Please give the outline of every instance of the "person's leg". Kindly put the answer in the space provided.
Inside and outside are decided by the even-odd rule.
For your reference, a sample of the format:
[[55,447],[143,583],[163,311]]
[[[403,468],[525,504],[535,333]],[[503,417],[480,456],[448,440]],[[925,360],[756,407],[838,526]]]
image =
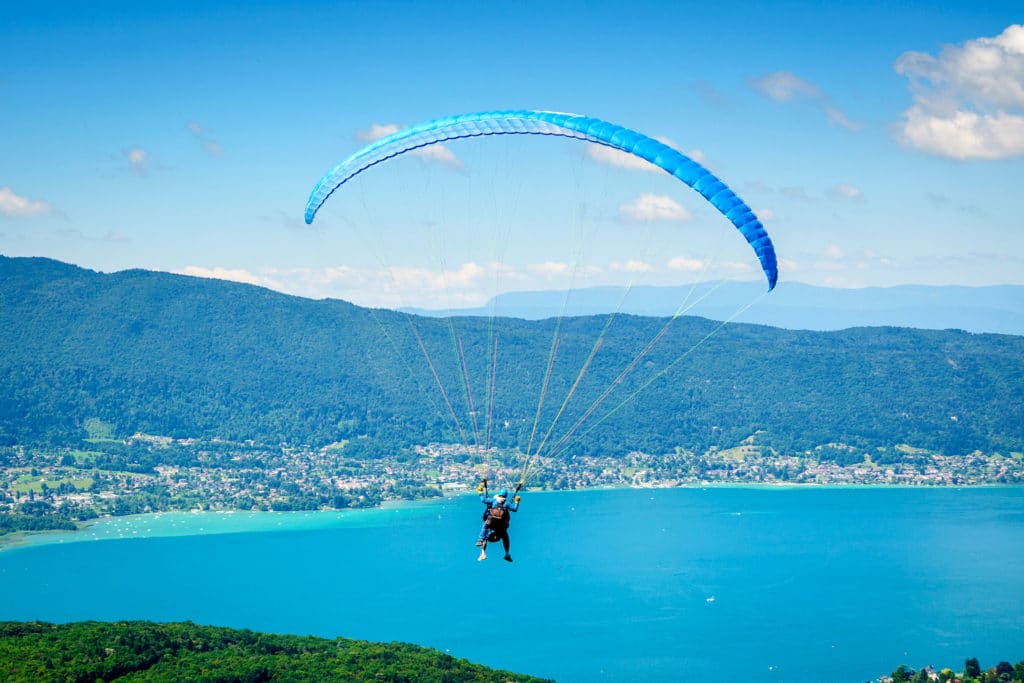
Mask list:
[[512,560],[511,556],[509,552],[510,548],[510,541],[509,536],[507,530],[502,533],[502,542],[505,553],[504,558],[507,561],[511,562]]
[[482,547],[484,545],[489,534],[489,528],[486,521],[482,526],[478,539],[475,545]]

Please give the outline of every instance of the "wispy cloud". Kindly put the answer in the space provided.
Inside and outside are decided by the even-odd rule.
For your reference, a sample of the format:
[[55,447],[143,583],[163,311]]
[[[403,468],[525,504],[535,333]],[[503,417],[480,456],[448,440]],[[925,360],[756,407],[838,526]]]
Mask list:
[[[869,271],[890,270],[896,266],[896,262],[893,258],[870,249],[849,250],[835,244],[830,244],[819,253],[808,255],[809,268],[811,272],[824,276],[823,282],[837,285],[846,282],[848,287],[859,280],[847,280],[841,279],[855,273]],[[798,268],[795,263],[788,269],[795,272]]]
[[693,256],[679,256],[657,263],[645,258],[634,258],[602,264],[579,265],[558,261],[550,261],[514,267],[507,264],[466,262],[453,269],[401,265],[375,269],[341,264],[327,267],[252,270],[191,265],[175,272],[190,276],[221,279],[264,287],[289,294],[319,299],[340,298],[365,306],[394,308],[420,307],[440,310],[482,305],[500,292],[575,288],[603,285],[621,286],[625,280],[641,275],[652,282],[678,283],[679,279],[740,276],[746,279],[758,275],[756,262],[717,262]]
[[858,201],[863,199],[863,192],[858,188],[852,185],[845,183],[839,183],[830,190],[830,193],[833,197],[846,200]]
[[276,289],[280,288],[280,283],[266,277],[257,275],[247,270],[218,267],[209,268],[200,266],[190,265],[183,269],[175,272],[195,277],[225,280],[268,287]]
[[[602,164],[616,166],[622,168],[652,172],[664,172],[661,168],[635,155],[607,146],[595,143],[587,143],[587,155],[591,160]],[[695,148],[682,152],[703,166],[706,162],[706,156],[701,149]],[[658,141],[675,149],[680,149],[672,140],[664,137],[654,137]]]
[[571,267],[568,263],[562,262],[546,261],[546,262],[535,264],[528,266],[528,270],[535,273],[547,275],[561,275],[566,274],[570,271]]
[[624,262],[614,262],[609,265],[609,269],[613,271],[620,272],[637,273],[650,272],[654,270],[653,266],[649,263],[635,259],[630,259]]
[[428,159],[457,170],[462,168],[462,163],[448,147],[440,144],[435,144],[413,151],[412,153],[423,158]]
[[899,141],[906,147],[960,160],[1009,158],[1024,155],[1024,24],[1015,24],[1006,28],[1000,35],[969,40],[959,46],[945,45],[937,56],[915,51],[906,52],[897,59],[894,69],[909,79],[914,98],[914,104],[905,111],[899,129]]
[[781,103],[801,98],[810,99],[820,99],[824,97],[823,93],[815,86],[790,72],[778,71],[756,78],[751,78],[749,81],[756,91],[776,102]]
[[368,129],[361,130],[356,132],[356,136],[359,141],[366,143],[370,143],[397,132],[402,128],[397,124],[384,124],[372,123]]
[[[454,170],[462,170],[463,166],[462,161],[452,152],[450,148],[442,144],[434,144],[408,152],[411,154],[440,164]],[[395,133],[403,128],[397,124],[393,123],[385,124],[374,123],[367,129],[357,131],[356,136],[358,140],[367,143],[373,142]]]
[[758,269],[751,263],[743,261],[728,261],[723,264],[723,269],[734,274],[747,274],[756,272]]
[[780,193],[785,197],[789,199],[806,202],[813,202],[814,198],[809,194],[805,188],[798,186],[789,186],[780,188]]
[[702,259],[680,256],[671,258],[667,263],[667,267],[671,270],[675,271],[692,272],[700,272],[706,269],[708,265],[708,261]]
[[191,121],[186,124],[187,128],[205,151],[217,157],[223,156],[223,149],[219,142],[218,142],[211,137],[206,129],[196,122]]
[[690,90],[697,94],[707,105],[717,109],[729,109],[733,106],[731,100],[720,90],[713,84],[704,80],[698,80],[689,85]]
[[486,270],[478,264],[471,262],[462,264],[457,270],[435,270],[419,267],[389,267],[387,271],[396,287],[404,291],[422,291],[447,292],[477,288],[482,280],[486,275]]
[[144,176],[148,171],[151,160],[149,153],[143,147],[133,147],[128,149],[124,150],[123,155],[128,161],[131,172],[137,176]]
[[9,186],[2,186],[0,190],[0,214],[13,217],[30,217],[48,214],[52,212],[52,206],[47,201],[30,199],[15,193]]
[[786,103],[796,101],[807,101],[816,107],[833,123],[848,130],[856,131],[862,128],[862,124],[853,121],[833,103],[830,97],[819,88],[789,71],[777,71],[763,76],[749,79],[750,85],[760,94],[777,103]]
[[590,159],[598,163],[636,170],[655,172],[660,170],[658,167],[639,157],[617,149],[594,143],[587,143],[587,154]]
[[650,193],[643,193],[635,200],[620,207],[620,213],[627,220],[633,222],[674,221],[685,221],[690,220],[691,214],[669,196]]

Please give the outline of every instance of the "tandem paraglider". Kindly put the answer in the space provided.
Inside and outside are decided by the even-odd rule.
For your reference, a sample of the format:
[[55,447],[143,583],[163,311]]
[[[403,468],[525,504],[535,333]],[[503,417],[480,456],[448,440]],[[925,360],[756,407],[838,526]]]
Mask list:
[[[772,240],[750,206],[704,166],[668,144],[638,132],[593,117],[548,111],[503,110],[444,117],[399,130],[361,148],[324,175],[314,187],[305,206],[304,221],[311,225],[326,201],[356,176],[395,157],[444,142],[492,136],[542,136],[571,138],[610,148],[647,162],[693,189],[732,224],[753,251],[771,292],[778,282],[778,264]],[[581,394],[584,376],[591,370],[616,312],[611,314],[590,351],[573,371],[558,382],[551,381],[562,338],[562,316],[555,323],[543,380],[533,380],[538,398],[532,429],[524,430],[521,442],[511,446],[523,463],[516,478],[512,499],[505,487],[490,495],[485,478],[477,489],[486,508],[479,538],[480,560],[486,559],[486,543],[501,541],[505,552],[504,559],[510,562],[508,527],[511,514],[519,510],[520,492],[544,465],[561,454],[666,373],[729,321],[725,321],[656,369],[642,362],[686,309],[682,306],[621,370],[602,368],[604,389],[589,387],[590,394],[577,409],[569,410],[570,399]],[[494,450],[492,441],[498,372],[498,326],[492,316],[486,362],[475,363],[483,378],[472,377],[455,316],[445,318],[454,351],[447,387],[419,328],[424,319],[405,312],[405,319],[425,360],[440,398],[435,404],[436,412],[463,444],[463,453],[487,459]],[[552,385],[562,386],[564,393],[561,403],[545,402]],[[642,366],[650,373],[645,379],[626,384],[625,379]],[[618,388],[621,395],[598,412]],[[395,350],[400,351],[383,325],[379,323]],[[456,392],[465,392],[461,399],[455,400]],[[490,470],[488,461],[480,465]],[[457,385],[450,382],[458,375]]]

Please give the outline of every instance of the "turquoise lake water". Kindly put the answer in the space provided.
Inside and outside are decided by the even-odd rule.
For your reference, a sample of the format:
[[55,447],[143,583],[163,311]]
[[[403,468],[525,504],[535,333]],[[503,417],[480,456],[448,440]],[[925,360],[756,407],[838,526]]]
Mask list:
[[0,619],[63,621],[133,619],[180,620],[277,632],[419,643],[493,666],[569,681],[614,680],[864,681],[888,673],[900,663],[961,666],[967,656],[979,657],[983,666],[1024,659],[1024,489],[798,488],[710,488],[658,490],[604,490],[526,495],[511,527],[513,564],[502,562],[500,551],[478,564],[473,544],[482,507],[474,497],[389,509],[338,513],[170,514],[108,520],[74,536],[59,534],[0,552]]

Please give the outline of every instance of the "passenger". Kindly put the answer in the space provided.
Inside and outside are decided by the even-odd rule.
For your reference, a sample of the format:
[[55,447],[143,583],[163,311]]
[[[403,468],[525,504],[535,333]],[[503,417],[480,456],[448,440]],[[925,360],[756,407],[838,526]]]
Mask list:
[[[501,489],[492,497],[487,494],[486,481],[477,488],[481,500],[486,506],[483,516],[483,523],[478,540],[475,545],[482,549],[477,561],[487,560],[486,547],[488,542],[501,541],[505,552],[503,559],[509,562],[513,562],[510,552],[510,542],[508,532],[510,521],[511,513],[518,511],[520,498],[517,494],[511,503],[507,501],[508,495],[506,488]],[[516,489],[516,494],[521,489],[521,483]]]

